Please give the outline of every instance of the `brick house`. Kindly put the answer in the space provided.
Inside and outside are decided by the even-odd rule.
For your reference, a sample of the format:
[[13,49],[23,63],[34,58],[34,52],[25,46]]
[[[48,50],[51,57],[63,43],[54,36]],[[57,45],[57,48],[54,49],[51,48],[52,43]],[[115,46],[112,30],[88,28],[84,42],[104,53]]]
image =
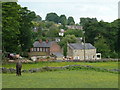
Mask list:
[[38,40],[40,41],[36,41],[33,43],[33,47],[30,49],[29,57],[36,56],[45,56],[43,57],[48,56],[49,56],[55,53],[59,53],[57,52],[61,53],[61,49],[59,45],[56,43],[58,42],[52,41],[45,40],[47,41]]
[[[69,46],[67,47],[68,49],[68,53],[67,51],[68,58],[72,59],[83,60],[84,60],[84,51],[85,53],[85,60],[95,60],[97,58],[96,54],[97,56],[96,52],[96,48],[92,45],[89,43],[85,43],[85,50],[84,48],[84,44],[82,43],[70,43],[66,46]],[[100,57],[101,59],[101,56]]]

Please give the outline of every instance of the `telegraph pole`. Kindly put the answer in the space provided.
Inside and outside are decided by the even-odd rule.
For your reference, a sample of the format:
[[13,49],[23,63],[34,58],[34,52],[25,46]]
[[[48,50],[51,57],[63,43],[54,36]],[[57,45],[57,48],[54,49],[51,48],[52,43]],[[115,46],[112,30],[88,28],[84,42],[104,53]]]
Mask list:
[[83,31],[84,35],[84,60],[86,60],[85,53],[85,31]]

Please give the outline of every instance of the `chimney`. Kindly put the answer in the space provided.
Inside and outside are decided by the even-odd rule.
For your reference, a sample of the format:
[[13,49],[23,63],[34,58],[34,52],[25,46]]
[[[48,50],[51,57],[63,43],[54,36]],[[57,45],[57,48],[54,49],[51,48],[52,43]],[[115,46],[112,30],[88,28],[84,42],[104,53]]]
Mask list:
[[46,40],[46,44],[47,43],[50,41]]
[[41,40],[40,38],[39,43],[42,43],[42,39]]

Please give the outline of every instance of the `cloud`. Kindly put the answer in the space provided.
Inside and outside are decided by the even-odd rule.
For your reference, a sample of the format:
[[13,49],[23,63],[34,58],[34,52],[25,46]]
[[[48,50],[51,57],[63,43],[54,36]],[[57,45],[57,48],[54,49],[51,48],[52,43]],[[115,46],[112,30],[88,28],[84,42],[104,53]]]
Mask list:
[[95,2],[100,3],[102,2],[103,3],[110,2],[108,3],[113,2],[118,2],[120,0],[19,0],[19,2],[90,2],[88,3],[93,2],[91,3]]
[[[111,22],[116,19],[117,19],[117,14],[118,16],[117,12],[118,12],[117,8],[118,0],[33,0],[35,1],[31,0],[27,0],[27,2],[25,2],[25,0],[23,2],[19,2],[23,0],[20,0],[18,3],[23,6],[25,6],[29,8],[30,10],[35,11],[38,15],[42,16],[43,19],[45,19],[46,14],[52,12],[54,12],[58,14],[58,15],[65,14],[68,18],[68,16],[72,16],[74,17],[76,22],[78,23],[80,21],[79,18],[82,17],[95,17],[99,20],[101,20],[101,19],[105,21]],[[32,2],[29,2],[30,1]]]

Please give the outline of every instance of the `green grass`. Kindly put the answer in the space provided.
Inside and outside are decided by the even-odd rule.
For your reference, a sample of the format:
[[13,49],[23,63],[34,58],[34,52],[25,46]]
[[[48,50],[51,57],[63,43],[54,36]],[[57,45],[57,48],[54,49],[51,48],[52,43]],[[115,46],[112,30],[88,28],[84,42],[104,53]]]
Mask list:
[[19,76],[15,76],[15,74],[3,74],[2,78],[3,78],[2,82],[3,86],[3,88],[118,88],[118,74],[109,73],[105,72],[97,72],[88,70],[84,71],[84,70],[75,71],[75,70],[70,71],[64,70],[66,71],[55,71],[47,72],[31,73],[23,73],[22,76],[18,77]]
[[[84,62],[38,62],[40,63],[32,64],[23,64],[23,65],[22,69],[26,69],[27,70],[33,68],[38,68],[48,66],[53,67],[57,67],[69,65],[90,65],[95,67],[99,67],[109,69],[117,69],[118,67],[118,62],[98,62],[94,63]],[[3,67],[10,68],[15,68],[15,64],[7,64],[3,65]]]
[[1,89],[2,87],[2,74],[0,72],[0,89],[3,90]]

